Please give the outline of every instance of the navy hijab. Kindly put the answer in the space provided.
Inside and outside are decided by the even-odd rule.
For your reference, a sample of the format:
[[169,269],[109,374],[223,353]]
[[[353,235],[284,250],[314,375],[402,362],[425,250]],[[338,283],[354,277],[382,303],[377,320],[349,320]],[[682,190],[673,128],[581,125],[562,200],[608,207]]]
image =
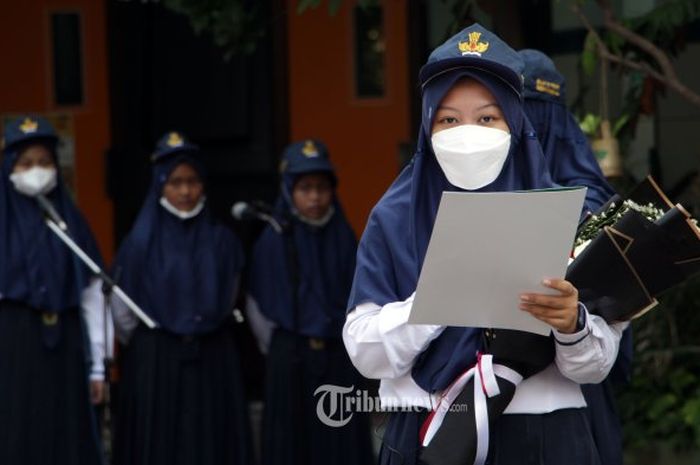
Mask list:
[[3,152],[3,158],[0,170],[0,298],[14,300],[43,311],[57,313],[79,307],[82,290],[89,284],[90,272],[53,233],[45,223],[44,215],[35,200],[18,192],[10,180],[10,176],[21,153],[31,145],[41,144],[53,153],[57,171],[57,186],[46,196],[53,204],[66,223],[71,236],[95,262],[101,263],[101,255],[86,222],[76,207],[60,175],[56,153],[57,138],[46,121],[40,118],[33,118],[45,133],[36,132],[36,137],[26,137],[13,141],[8,133],[19,121],[10,122],[6,131],[7,146]]
[[[494,182],[478,190],[484,192],[546,188],[554,186],[545,165],[541,149],[534,132],[523,112],[519,94],[510,81],[489,70],[469,64],[463,67],[453,66],[428,79],[423,88],[422,122],[417,151],[411,162],[402,172],[372,211],[358,249],[357,266],[348,308],[352,309],[363,303],[370,302],[382,306],[390,302],[405,300],[415,291],[435,219],[442,192],[459,190],[448,182],[436,160],[429,141],[435,112],[447,92],[459,79],[468,78],[476,80],[488,88],[499,104],[511,132],[511,147],[501,172]],[[476,353],[481,347],[481,329],[448,327],[415,362],[412,375],[418,385],[430,392],[444,389],[460,373],[474,363]]]
[[211,217],[207,206],[194,218],[183,220],[168,212],[159,204],[163,189],[172,171],[183,162],[192,166],[204,181],[204,170],[189,150],[178,150],[155,161],[151,185],[143,206],[132,229],[122,244],[117,256],[114,269],[120,275],[119,284],[160,327],[177,334],[199,334],[215,330],[232,310],[237,281],[244,262],[243,252],[239,241],[232,231],[217,222]]
[[[336,211],[324,226],[313,226],[303,222],[296,216],[292,201],[292,191],[295,184],[303,174],[318,172],[328,173],[335,187],[336,179],[325,146],[318,140],[298,142],[290,145],[285,152],[282,163],[281,192],[275,206],[275,216],[289,227],[285,234],[278,234],[269,226],[264,229],[253,250],[253,259],[250,272],[250,292],[265,316],[282,328],[310,337],[329,338],[340,338],[345,317],[345,310],[353,275],[357,243],[354,233],[344,215],[340,204],[334,192],[333,206]],[[294,293],[292,273],[296,273],[299,285],[296,306],[293,300]],[[292,268],[293,257],[291,247],[295,249],[297,269]]]
[[519,52],[525,63],[524,74],[524,106],[525,112],[538,136],[544,153],[548,168],[554,181],[565,186],[584,186],[588,188],[586,195],[586,209],[595,212],[615,193],[603,175],[586,138],[565,103],[565,79],[556,69],[552,60],[540,51],[528,49]]

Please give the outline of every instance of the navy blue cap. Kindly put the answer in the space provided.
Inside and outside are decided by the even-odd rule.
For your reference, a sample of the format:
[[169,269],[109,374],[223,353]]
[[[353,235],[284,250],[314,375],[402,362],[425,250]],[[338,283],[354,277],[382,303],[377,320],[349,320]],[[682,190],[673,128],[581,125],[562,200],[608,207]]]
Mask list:
[[315,139],[308,139],[295,142],[287,146],[284,152],[280,170],[282,174],[297,175],[314,172],[328,172],[333,176],[334,170],[329,158],[327,148],[323,142]]
[[48,141],[55,144],[59,139],[52,125],[43,117],[31,115],[25,115],[11,121],[5,125],[3,150],[5,151],[20,144],[33,140],[39,140]]
[[523,49],[519,53],[523,60],[525,65],[524,74],[524,97],[552,101],[558,103],[565,104],[565,79],[558,71],[555,66],[553,61],[545,54],[539,50],[531,49]]
[[171,131],[162,136],[157,143],[156,148],[151,158],[152,162],[158,162],[171,155],[179,153],[189,153],[196,152],[200,149],[197,145],[190,143],[182,133],[175,131]]
[[476,22],[450,38],[431,53],[426,64],[421,69],[419,75],[421,86],[425,86],[432,78],[446,71],[457,68],[475,68],[495,75],[503,80],[514,90],[516,94],[521,95],[523,82],[522,73],[524,66],[519,54],[497,36]]

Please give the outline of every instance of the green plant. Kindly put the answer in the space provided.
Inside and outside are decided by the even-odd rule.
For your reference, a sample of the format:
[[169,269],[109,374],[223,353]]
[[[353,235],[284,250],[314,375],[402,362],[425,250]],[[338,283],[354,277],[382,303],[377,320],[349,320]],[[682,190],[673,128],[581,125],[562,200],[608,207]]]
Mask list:
[[254,52],[257,42],[265,35],[265,28],[260,3],[243,0],[163,0],[163,5],[170,10],[187,16],[196,34],[208,33],[215,44],[223,49],[225,60],[236,54],[248,54]]
[[670,0],[659,2],[655,7],[645,14],[635,18],[618,18],[610,0],[595,0],[603,16],[603,31],[594,28],[579,6],[586,0],[572,1],[572,9],[578,16],[588,32],[582,52],[582,66],[585,71],[591,73],[594,69],[597,60],[611,63],[623,71],[637,71],[659,83],[657,91],[667,88],[675,92],[694,105],[700,106],[700,94],[685,85],[675,70],[672,60],[685,46],[684,36],[689,24],[700,17],[700,0]]
[[700,276],[696,276],[662,296],[659,308],[633,322],[635,345],[634,376],[630,384],[619,392],[620,412],[624,427],[626,449],[642,449],[652,443],[664,443],[678,450],[700,449],[700,346],[697,341],[700,330]]

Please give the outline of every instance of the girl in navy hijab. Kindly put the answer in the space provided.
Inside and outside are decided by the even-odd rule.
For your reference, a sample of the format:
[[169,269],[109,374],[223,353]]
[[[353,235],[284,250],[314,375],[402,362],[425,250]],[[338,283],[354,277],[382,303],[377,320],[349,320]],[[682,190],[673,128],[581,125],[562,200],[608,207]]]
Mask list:
[[525,49],[518,52],[524,63],[524,110],[537,135],[543,150],[547,166],[555,183],[566,186],[587,186],[587,201],[591,211],[595,211],[608,201],[615,192],[604,177],[585,136],[566,105],[564,77],[558,72],[551,59],[542,52],[532,49]]
[[123,352],[122,374],[115,448],[115,462],[123,465],[196,464],[249,464],[247,407],[241,381],[240,362],[228,321],[232,311],[244,259],[239,241],[233,232],[211,218],[206,202],[205,173],[197,158],[198,149],[177,132],[170,132],[159,141],[153,159],[153,177],[149,193],[131,231],[121,245],[115,264],[115,274],[120,276],[120,285],[159,327],[150,330],[134,318],[119,301],[115,301],[115,316],[119,338],[128,343]]
[[[0,171],[0,463],[11,465],[90,465],[103,463],[90,401],[101,403],[103,392],[105,340],[104,335],[105,325],[100,280],[92,278],[88,269],[82,265],[48,227],[36,198],[41,195],[48,199],[65,222],[69,234],[84,251],[97,262],[102,261],[95,241],[85,221],[73,202],[60,175],[56,150],[58,139],[49,122],[41,117],[25,116],[6,124],[4,136],[5,143]],[[107,322],[107,332],[111,335],[111,322]]]
[[[615,192],[605,179],[594,156],[586,138],[570,111],[566,107],[565,80],[550,58],[539,50],[525,49],[518,52],[524,62],[524,109],[537,134],[543,149],[546,161],[553,178],[557,183],[568,186],[586,186],[588,204],[591,211],[596,211],[605,204]],[[613,388],[614,384],[623,385],[630,379],[633,348],[631,327],[624,331],[618,357],[608,378],[600,384],[586,384],[581,387],[587,403],[594,438],[603,463],[607,465],[621,465],[623,459],[622,442],[622,428],[617,411]]]
[[337,181],[324,144],[317,140],[305,140],[289,145],[283,154],[281,194],[273,215],[285,229],[279,232],[270,226],[265,229],[254,247],[251,269],[249,311],[253,314],[260,312],[274,327],[268,351],[266,402],[263,429],[263,465],[356,465],[372,463],[369,428],[366,416],[361,413],[347,412],[333,413],[332,404],[343,396],[337,388],[353,395],[361,379],[352,366],[343,347],[341,333],[355,262],[356,240],[352,230],[345,218],[335,193]]
[[[578,383],[602,381],[614,361],[622,327],[610,326],[578,304],[576,288],[564,279],[548,279],[542,282],[554,295],[523,293],[518,307],[552,326],[552,339],[527,333],[408,324],[407,321],[442,191],[488,192],[535,189],[553,187],[537,138],[523,112],[521,100],[523,63],[518,54],[492,33],[475,23],[434,50],[420,74],[423,96],[422,123],[416,155],[372,211],[358,250],[356,269],[343,336],[351,360],[363,375],[381,380],[379,392],[383,406],[412,410],[389,414],[379,463],[466,465],[471,463],[512,464],[594,464],[599,462],[583,408],[585,403]],[[469,411],[431,411],[438,406],[461,407],[463,400]],[[448,403],[456,395],[456,404]]]

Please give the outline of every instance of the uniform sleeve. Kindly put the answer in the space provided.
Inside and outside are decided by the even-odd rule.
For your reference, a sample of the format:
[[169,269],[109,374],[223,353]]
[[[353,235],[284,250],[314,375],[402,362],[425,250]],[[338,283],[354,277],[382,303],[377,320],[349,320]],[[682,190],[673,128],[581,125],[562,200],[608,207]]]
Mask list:
[[603,175],[586,137],[571,114],[567,110],[564,123],[566,130],[565,134],[559,135],[556,139],[556,157],[551,161],[555,163],[553,172],[555,181],[566,186],[584,186],[588,188],[586,194],[586,207],[594,212],[602,205],[615,193]]
[[348,314],[343,330],[343,339],[348,353],[354,365],[364,377],[376,379],[396,379],[409,373],[417,356],[426,349],[430,342],[440,335],[445,327],[433,325],[415,325],[407,323],[415,293],[404,301],[394,302],[381,306],[371,303],[364,303],[357,306]]
[[629,323],[621,323],[609,324],[599,316],[589,314],[586,308],[581,304],[582,311],[586,313],[586,325],[581,331],[571,334],[565,334],[554,330],[554,335],[556,342],[556,354],[555,361],[558,368],[564,376],[580,384],[589,383],[598,383],[604,380],[607,376],[615,362],[617,355],[622,334]]
[[256,338],[260,350],[263,354],[267,354],[268,352],[273,332],[277,325],[271,320],[265,317],[254,298],[250,295],[246,295],[246,311],[251,329]]
[[91,360],[90,380],[104,380],[104,359],[106,355],[113,356],[113,348],[114,328],[111,319],[105,319],[104,308],[104,297],[102,293],[102,280],[98,278],[92,278],[89,285],[83,292],[81,298],[81,305],[83,318],[87,329],[88,336],[90,340]]
[[121,343],[128,344],[128,343],[133,332],[138,325],[139,321],[138,317],[132,312],[124,301],[116,295],[113,295],[111,303],[112,319],[113,317],[117,337]]

